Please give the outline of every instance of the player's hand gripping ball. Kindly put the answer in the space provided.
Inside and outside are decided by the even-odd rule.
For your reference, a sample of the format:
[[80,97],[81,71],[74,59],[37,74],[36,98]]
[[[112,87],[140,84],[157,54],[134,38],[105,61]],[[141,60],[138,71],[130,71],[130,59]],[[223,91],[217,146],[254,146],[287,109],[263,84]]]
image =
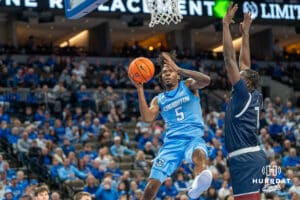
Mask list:
[[153,63],[150,59],[143,57],[138,57],[131,62],[129,66],[128,73],[129,77],[134,81],[138,83],[145,83],[152,79],[152,78],[154,75],[155,71],[155,67]]

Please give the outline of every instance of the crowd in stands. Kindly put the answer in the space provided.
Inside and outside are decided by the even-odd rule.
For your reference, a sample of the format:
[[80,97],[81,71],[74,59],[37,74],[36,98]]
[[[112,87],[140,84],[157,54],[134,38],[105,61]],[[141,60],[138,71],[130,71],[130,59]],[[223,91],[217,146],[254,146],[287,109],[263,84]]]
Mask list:
[[[90,64],[83,59],[79,61],[74,61],[69,57],[53,55],[46,59],[36,56],[30,56],[26,63],[20,63],[12,57],[4,55],[1,59],[0,87],[2,87],[0,95],[0,148],[6,154],[0,155],[0,199],[20,199],[26,195],[34,195],[35,189],[39,183],[47,183],[51,190],[52,199],[66,199],[81,190],[91,193],[95,199],[127,199],[136,200],[140,199],[147,182],[147,177],[151,168],[152,160],[157,154],[163,142],[165,124],[159,120],[151,124],[143,123],[138,116],[137,95],[127,76],[126,67],[129,63],[111,64]],[[260,114],[259,139],[271,162],[271,166],[280,166],[281,172],[270,174],[269,180],[277,179],[281,182],[274,184],[278,189],[269,194],[272,199],[291,199],[296,200],[300,195],[299,175],[300,162],[299,158],[300,146],[300,108],[291,101],[278,98],[273,99],[265,98],[264,110]],[[198,200],[233,199],[229,172],[226,160],[227,153],[224,146],[224,113],[229,98],[225,97],[220,109],[204,112],[205,126],[204,138],[210,148],[210,155],[207,163],[213,174],[213,183],[207,192]],[[188,199],[185,192],[191,184],[193,177],[192,170],[193,166],[183,162],[174,176],[167,179],[158,192],[158,200]],[[225,72],[222,67],[214,64],[207,66],[200,60],[190,61],[184,58],[178,61],[181,67],[203,71],[211,76],[213,82],[209,89],[229,89]],[[161,90],[158,80],[154,79],[146,86],[153,91],[145,93],[148,101]],[[14,160],[17,168],[11,166],[8,160]],[[254,61],[252,68],[260,69]],[[277,74],[276,67],[269,72]]]

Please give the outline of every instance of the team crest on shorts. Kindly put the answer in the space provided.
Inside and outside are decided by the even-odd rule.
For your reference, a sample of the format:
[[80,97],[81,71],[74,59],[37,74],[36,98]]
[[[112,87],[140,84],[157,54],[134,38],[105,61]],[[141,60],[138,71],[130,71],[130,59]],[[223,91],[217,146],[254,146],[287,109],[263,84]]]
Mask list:
[[156,162],[156,166],[158,167],[162,167],[165,162],[165,160],[163,159],[157,159]]

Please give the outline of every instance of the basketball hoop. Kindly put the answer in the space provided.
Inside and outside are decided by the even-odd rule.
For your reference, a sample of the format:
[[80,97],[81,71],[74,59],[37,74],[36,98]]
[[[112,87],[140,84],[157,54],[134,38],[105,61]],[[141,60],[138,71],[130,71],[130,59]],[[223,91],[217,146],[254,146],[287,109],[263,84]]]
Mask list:
[[150,9],[151,15],[151,20],[149,24],[149,27],[153,27],[156,25],[160,24],[164,25],[166,24],[168,25],[173,22],[175,24],[179,23],[183,18],[181,14],[179,13],[178,4],[177,0],[146,0],[149,11]]

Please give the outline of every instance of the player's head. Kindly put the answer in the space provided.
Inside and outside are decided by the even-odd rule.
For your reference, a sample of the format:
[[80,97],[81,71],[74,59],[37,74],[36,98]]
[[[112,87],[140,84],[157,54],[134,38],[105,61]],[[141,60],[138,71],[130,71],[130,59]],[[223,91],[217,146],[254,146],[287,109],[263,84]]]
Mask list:
[[48,200],[49,198],[49,190],[47,185],[42,185],[38,187],[37,187],[34,192],[35,200]]
[[[169,88],[171,88],[177,85],[179,80],[180,80],[180,75],[166,64],[162,55],[161,53],[158,58],[158,60],[160,68],[161,69],[159,74],[158,75],[159,81],[162,86],[168,89]],[[166,53],[169,54],[172,60],[176,62],[177,58],[176,57],[176,52],[174,51],[169,52],[171,53]]]
[[246,83],[247,87],[250,92],[256,89],[257,89],[259,82],[260,78],[258,72],[255,71],[250,69],[245,69],[240,72],[241,79],[243,79]]
[[74,200],[92,200],[92,195],[90,193],[86,192],[81,192],[77,193],[74,197]]

